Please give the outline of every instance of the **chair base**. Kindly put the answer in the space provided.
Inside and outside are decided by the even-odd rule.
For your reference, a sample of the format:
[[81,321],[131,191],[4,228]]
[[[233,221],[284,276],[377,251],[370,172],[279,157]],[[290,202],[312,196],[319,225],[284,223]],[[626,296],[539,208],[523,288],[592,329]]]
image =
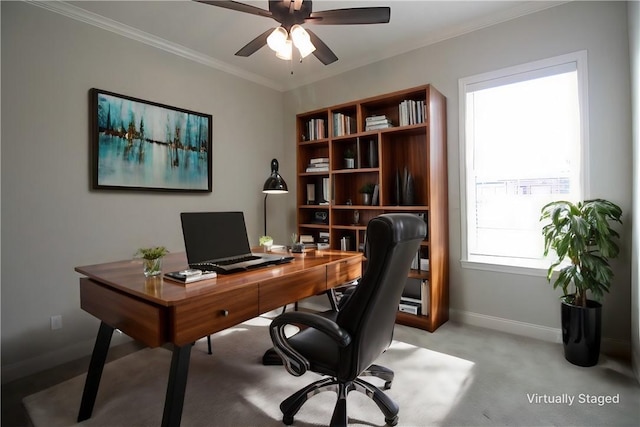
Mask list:
[[[348,393],[354,390],[362,393],[373,400],[385,416],[386,425],[395,426],[398,422],[399,406],[381,390],[377,387],[359,378],[352,381],[341,382],[334,378],[324,378],[309,385],[293,394],[281,403],[280,408],[283,414],[283,423],[287,425],[293,424],[294,417],[308,399],[324,391],[333,391],[337,393],[337,400],[330,423],[330,427],[346,427],[348,423],[347,408],[346,400]],[[394,372],[386,368],[373,364],[374,370],[369,375],[378,376],[377,373],[381,373],[385,380],[385,389],[390,387]]]

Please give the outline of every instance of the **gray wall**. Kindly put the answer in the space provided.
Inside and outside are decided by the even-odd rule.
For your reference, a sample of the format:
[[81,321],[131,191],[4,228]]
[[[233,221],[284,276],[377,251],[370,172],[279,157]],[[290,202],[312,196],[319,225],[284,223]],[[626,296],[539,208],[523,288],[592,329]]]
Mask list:
[[[459,149],[458,78],[584,49],[588,50],[590,121],[590,196],[607,198],[619,204],[627,215],[622,235],[629,236],[631,228],[631,138],[628,41],[626,7],[625,2],[573,2],[444,41],[286,93],[285,129],[294,129],[294,115],[298,113],[430,82],[447,97],[448,135],[450,265],[451,269],[450,290],[452,317],[466,322],[555,341],[559,339],[559,296],[542,275],[534,276],[465,269],[461,268]],[[606,297],[603,324],[604,346],[613,351],[629,351],[630,323],[630,238],[624,238],[621,257],[614,262],[615,278],[612,292]],[[294,134],[291,130],[285,135],[291,145]]]
[[640,382],[640,291],[639,287],[640,243],[640,2],[628,2],[628,13],[631,71],[632,112],[633,136],[633,193],[632,232],[631,281],[632,285],[631,296],[631,335],[633,368],[636,376]]
[[[97,320],[79,309],[78,274],[73,271],[74,266],[130,258],[138,247],[156,244],[166,245],[171,251],[184,251],[178,212],[193,210],[241,210],[245,212],[251,244],[256,244],[263,231],[262,186],[269,174],[271,158],[284,158],[282,93],[260,86],[114,34],[22,2],[2,2],[2,248],[2,381],[75,358],[90,351],[98,326]],[[89,105],[88,90],[93,87],[213,115],[214,190],[212,194],[199,195],[155,193],[89,191]],[[274,197],[269,199],[269,232],[280,241],[285,241],[294,229],[294,222],[287,223],[287,203],[274,203]],[[50,316],[63,315],[63,329],[50,331]],[[282,175],[295,185],[293,172],[282,161]],[[290,193],[277,198],[282,201],[295,197]]]

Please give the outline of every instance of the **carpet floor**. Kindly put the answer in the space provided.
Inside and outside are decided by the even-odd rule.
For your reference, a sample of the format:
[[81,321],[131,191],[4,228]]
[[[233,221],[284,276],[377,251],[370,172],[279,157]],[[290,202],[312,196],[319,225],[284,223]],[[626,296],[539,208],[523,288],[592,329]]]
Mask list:
[[[290,376],[281,366],[263,366],[260,362],[262,354],[270,345],[266,319],[257,318],[212,336],[213,355],[206,354],[206,340],[200,340],[192,350],[182,421],[182,426],[283,426],[279,403],[289,395],[320,377],[312,372],[299,377]],[[164,348],[142,350],[107,364],[104,370],[92,418],[80,424],[75,422],[84,383],[84,374],[25,398],[24,403],[31,421],[35,427],[81,426],[158,426],[161,421],[171,352]],[[399,425],[410,426],[437,424],[442,421],[458,398],[462,395],[473,370],[473,363],[460,359],[394,340],[393,345],[377,362],[394,370],[395,378],[391,389],[386,392],[400,405]],[[295,418],[295,426],[328,425],[335,401],[335,392],[317,394],[305,404]],[[384,425],[384,417],[373,401],[356,392],[351,392],[348,399],[349,423],[355,425]],[[369,376],[369,381],[381,387],[382,382]]]
[[[377,362],[394,370],[396,375],[392,388],[386,392],[400,405],[399,425],[415,427],[434,426],[638,426],[640,422],[640,388],[627,363],[602,355],[597,366],[584,368],[572,365],[563,358],[561,345],[447,321],[433,334],[396,324],[393,345]],[[206,340],[198,341],[192,351],[182,422],[182,426],[282,426],[279,403],[292,393],[319,378],[311,372],[296,378],[279,366],[262,366],[260,362],[264,350],[271,346],[267,329],[269,319],[257,318],[212,336],[214,355],[207,355]],[[106,364],[92,418],[80,424],[75,423],[85,378],[84,374],[23,398],[23,403],[34,427],[76,426],[137,427],[160,425],[171,353],[164,348],[142,350]],[[294,426],[328,425],[335,401],[335,393],[322,393],[309,400],[295,418]],[[384,418],[374,403],[356,392],[348,396],[349,425],[384,426]],[[371,382],[382,385],[377,379],[371,377]]]

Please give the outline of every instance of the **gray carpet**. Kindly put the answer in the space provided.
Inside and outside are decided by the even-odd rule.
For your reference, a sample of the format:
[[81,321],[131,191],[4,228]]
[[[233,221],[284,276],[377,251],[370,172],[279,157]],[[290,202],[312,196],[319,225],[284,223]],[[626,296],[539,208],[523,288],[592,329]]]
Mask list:
[[[206,354],[206,341],[200,340],[192,350],[190,368],[182,420],[182,426],[282,426],[279,403],[292,393],[319,378],[316,374],[308,373],[300,377],[292,377],[280,366],[263,366],[259,363],[263,352],[270,344],[267,328],[268,320],[258,318],[212,336],[214,355]],[[24,402],[33,425],[37,427],[49,427],[79,425],[85,426],[160,426],[171,353],[163,348],[142,350],[106,365],[92,418],[80,424],[75,423],[85,376],[82,375],[25,398]],[[393,386],[387,393],[398,402],[401,408],[399,425],[410,426],[439,424],[462,394],[472,374],[474,363],[400,342],[394,342],[392,346],[379,360],[380,364],[392,368],[396,374]],[[327,392],[315,396],[306,403],[295,418],[295,426],[328,425],[335,401],[335,393]],[[357,392],[351,392],[348,401],[350,423],[356,425],[384,425],[384,417],[373,402]],[[383,385],[378,379],[372,378],[371,383]]]
[[[432,334],[412,328],[396,325],[394,345],[380,358],[380,363],[395,370],[396,378],[389,393],[400,406],[399,426],[637,426],[640,422],[640,387],[630,372],[627,364],[602,356],[599,364],[591,368],[576,367],[563,360],[561,345],[448,322]],[[268,320],[258,318],[213,336],[214,355],[206,355],[206,341],[202,340],[193,347],[182,426],[283,426],[278,405],[287,396],[317,378],[312,372],[296,379],[278,366],[265,367],[259,363],[263,350],[270,345],[266,327]],[[87,426],[156,426],[160,424],[170,358],[170,352],[163,348],[143,350],[110,363],[106,366],[92,418],[78,425]],[[84,379],[83,375],[24,398],[24,403],[35,427],[71,426],[75,424]],[[328,425],[335,400],[335,393],[322,393],[309,400],[296,417],[294,426]],[[383,426],[384,418],[373,402],[354,392],[348,396],[349,425]],[[601,404],[578,402],[581,395],[617,398],[615,402]],[[573,403],[547,401],[573,397]]]

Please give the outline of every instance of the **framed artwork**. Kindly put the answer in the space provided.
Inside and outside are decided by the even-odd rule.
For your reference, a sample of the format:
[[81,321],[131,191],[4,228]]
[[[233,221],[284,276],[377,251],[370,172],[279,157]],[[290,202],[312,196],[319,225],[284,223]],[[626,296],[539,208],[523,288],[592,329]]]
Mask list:
[[92,185],[93,189],[194,192],[212,192],[212,116],[101,90],[95,88],[90,90]]

